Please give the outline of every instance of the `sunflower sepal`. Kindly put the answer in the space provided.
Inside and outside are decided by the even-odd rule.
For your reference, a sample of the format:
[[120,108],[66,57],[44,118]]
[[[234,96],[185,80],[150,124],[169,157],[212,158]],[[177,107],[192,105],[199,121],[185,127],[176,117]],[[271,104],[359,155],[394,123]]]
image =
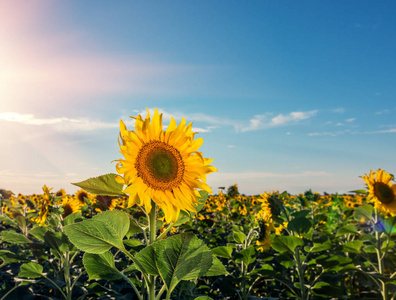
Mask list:
[[119,177],[119,175],[113,173],[109,173],[95,177],[76,183],[71,183],[77,186],[89,193],[97,195],[110,196],[115,196],[124,195],[123,189],[124,185],[120,181],[117,177]]

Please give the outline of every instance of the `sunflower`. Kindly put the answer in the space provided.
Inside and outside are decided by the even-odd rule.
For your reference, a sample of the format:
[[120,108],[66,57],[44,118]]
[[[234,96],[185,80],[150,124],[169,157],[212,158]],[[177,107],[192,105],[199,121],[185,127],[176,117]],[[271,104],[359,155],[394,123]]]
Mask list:
[[198,188],[212,194],[210,187],[206,183],[206,175],[218,170],[214,167],[209,165],[213,160],[204,158],[201,152],[197,151],[203,142],[202,138],[193,140],[196,133],[192,132],[192,123],[186,125],[185,118],[178,126],[172,117],[169,125],[164,132],[162,123],[162,115],[155,109],[152,121],[148,109],[145,120],[139,115],[135,118],[135,131],[128,131],[123,121],[120,121],[120,152],[126,159],[117,159],[116,171],[124,176],[115,177],[118,182],[127,186],[123,192],[129,195],[128,208],[137,203],[144,206],[147,213],[151,210],[151,199],[164,211],[166,222],[176,221],[181,210],[195,212],[194,202],[197,204]]
[[67,217],[69,215],[77,212],[81,210],[81,205],[78,199],[74,197],[68,196],[66,196],[62,198],[62,206],[64,210],[64,212],[62,215],[63,218]]
[[361,178],[366,182],[368,190],[368,199],[374,201],[376,208],[380,210],[384,210],[394,214],[396,213],[396,185],[391,183],[391,180],[393,180],[393,176],[385,171],[378,168],[377,172],[370,170],[369,175],[362,176]]
[[91,195],[89,194],[84,190],[81,189],[76,192],[75,197],[77,198],[81,205],[85,205],[86,204],[85,200],[86,202],[85,198],[90,199],[91,199]]
[[45,224],[49,211],[50,206],[52,206],[52,198],[50,192],[53,188],[48,188],[45,184],[42,189],[43,189],[44,195],[39,198],[39,202],[37,206],[38,210],[39,208],[39,213],[37,217],[33,219],[33,220],[41,226],[45,226]]
[[273,223],[270,212],[266,210],[261,210],[257,213],[256,218],[257,222],[258,220],[259,228],[259,236],[257,242],[256,240],[256,244],[258,247],[259,245],[258,250],[262,252],[265,250],[269,250],[272,243],[272,239],[270,236],[271,232],[275,230]]

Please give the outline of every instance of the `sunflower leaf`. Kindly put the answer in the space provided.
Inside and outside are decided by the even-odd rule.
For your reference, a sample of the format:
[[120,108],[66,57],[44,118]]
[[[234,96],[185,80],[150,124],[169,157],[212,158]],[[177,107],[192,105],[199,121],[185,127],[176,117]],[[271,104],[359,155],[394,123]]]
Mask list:
[[112,173],[107,174],[92,178],[90,178],[84,181],[76,183],[71,184],[78,186],[86,191],[86,192],[97,195],[102,195],[115,196],[122,195],[123,185],[119,183],[115,180],[115,176],[119,175]]
[[114,210],[101,213],[90,219],[65,226],[64,229],[71,242],[78,248],[83,251],[90,253],[99,254],[103,253],[109,250],[110,248],[115,247],[119,249],[124,249],[123,240],[129,229],[130,225],[129,217],[125,212]]
[[34,278],[38,278],[42,276],[43,270],[43,266],[34,262],[29,262],[22,265],[21,265],[19,274],[18,275],[19,277]]
[[113,255],[109,252],[105,252],[101,254],[97,254],[85,253],[83,259],[83,264],[87,271],[90,280],[95,279],[116,280],[122,278],[122,276],[115,266],[114,259]]

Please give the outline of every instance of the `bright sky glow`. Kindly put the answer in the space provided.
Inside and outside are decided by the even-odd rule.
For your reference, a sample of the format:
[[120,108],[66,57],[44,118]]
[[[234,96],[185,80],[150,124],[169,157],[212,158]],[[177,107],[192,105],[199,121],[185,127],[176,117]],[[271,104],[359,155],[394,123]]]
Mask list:
[[168,124],[172,115],[178,123],[184,116],[204,140],[201,150],[205,157],[215,158],[213,164],[219,171],[208,176],[208,183],[216,194],[219,187],[238,184],[240,192],[250,195],[276,190],[298,194],[310,189],[320,192],[343,193],[365,187],[361,176],[380,167],[391,173],[396,173],[396,120],[396,41],[393,37],[396,30],[396,3],[392,1],[196,1],[127,1],[107,2],[29,0],[4,0],[0,5],[0,187],[24,194],[40,193],[43,185],[73,193],[78,189],[69,183],[115,171],[115,159],[121,158],[117,141],[120,118],[133,130],[134,121],[129,116],[146,115],[146,107],[152,112],[156,106],[163,113],[164,125]]

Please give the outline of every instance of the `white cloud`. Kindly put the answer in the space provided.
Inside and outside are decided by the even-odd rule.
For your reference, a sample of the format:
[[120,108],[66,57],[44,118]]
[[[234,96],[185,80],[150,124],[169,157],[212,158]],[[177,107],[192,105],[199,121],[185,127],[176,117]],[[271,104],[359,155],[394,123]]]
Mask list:
[[345,133],[345,131],[340,131],[336,132],[315,132],[309,133],[306,135],[311,136],[337,136]]
[[356,120],[356,118],[348,118],[350,119],[346,119],[345,122],[352,122]]
[[345,108],[339,107],[340,108],[336,108],[332,110],[332,112],[337,113],[345,113]]
[[117,123],[112,123],[97,121],[93,121],[86,119],[75,119],[63,117],[59,118],[37,118],[32,114],[22,114],[14,112],[6,112],[4,113],[0,113],[0,120],[19,123],[27,125],[34,125],[38,126],[43,125],[52,125],[56,130],[65,132],[84,131],[89,131],[98,129],[113,128],[119,127]]
[[309,118],[316,115],[318,111],[313,109],[312,111],[308,111],[304,112],[300,111],[296,112],[292,112],[286,115],[282,114],[279,114],[273,117],[270,113],[255,116],[250,120],[248,125],[237,124],[236,127],[237,130],[243,132],[264,129],[298,123],[298,122]]

